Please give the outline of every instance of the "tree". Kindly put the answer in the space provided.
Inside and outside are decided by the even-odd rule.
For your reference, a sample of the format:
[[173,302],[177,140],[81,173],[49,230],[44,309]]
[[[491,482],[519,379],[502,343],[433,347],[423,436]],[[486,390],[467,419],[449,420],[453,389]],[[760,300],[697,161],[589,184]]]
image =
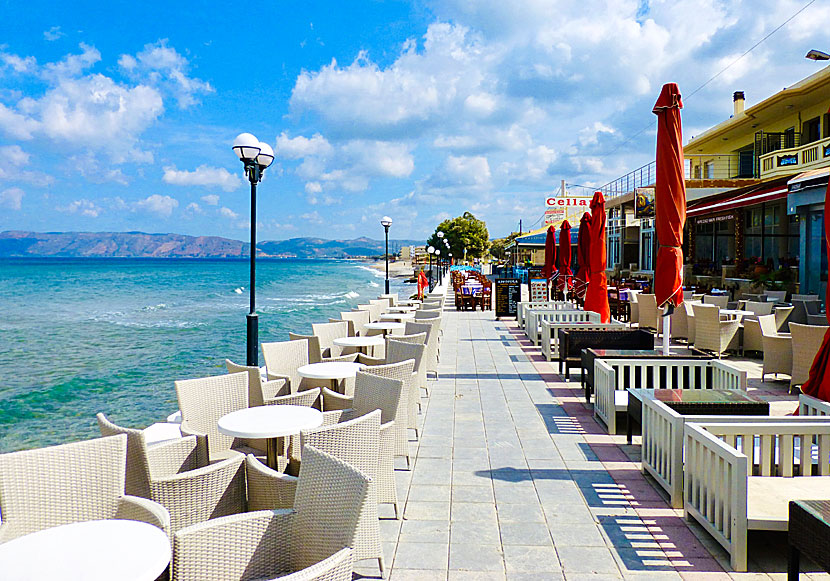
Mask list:
[[507,255],[506,247],[519,236],[522,234],[515,232],[504,238],[495,239],[491,243],[490,252],[493,257],[500,260],[506,259]]
[[[446,258],[449,252],[453,253],[453,259],[463,259],[466,250],[467,259],[484,257],[489,248],[489,234],[485,222],[477,219],[471,212],[465,212],[462,216],[443,221],[436,227],[435,232],[427,239],[427,246],[433,246],[441,250],[441,256]],[[437,235],[438,230],[444,233],[444,239],[448,241],[450,245],[449,251]]]

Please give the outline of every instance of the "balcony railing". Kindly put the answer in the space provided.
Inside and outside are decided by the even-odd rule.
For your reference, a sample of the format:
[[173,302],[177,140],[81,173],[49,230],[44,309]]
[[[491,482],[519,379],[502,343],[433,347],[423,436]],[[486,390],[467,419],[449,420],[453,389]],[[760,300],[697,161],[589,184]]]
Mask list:
[[[751,157],[742,160],[740,154],[726,154],[724,155],[691,155],[685,157],[685,177],[686,181],[753,178],[753,165]],[[606,199],[634,192],[636,188],[652,186],[656,179],[656,162],[651,162],[599,188]]]
[[825,138],[821,140],[798,146],[775,150],[760,157],[761,177],[768,178],[797,173],[830,165],[830,138]]

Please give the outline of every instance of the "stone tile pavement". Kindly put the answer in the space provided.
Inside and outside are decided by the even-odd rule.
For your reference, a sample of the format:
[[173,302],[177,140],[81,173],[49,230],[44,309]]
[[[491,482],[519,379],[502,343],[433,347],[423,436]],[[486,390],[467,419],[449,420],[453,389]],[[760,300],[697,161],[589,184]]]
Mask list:
[[[685,522],[681,511],[673,510],[642,474],[637,459],[639,445],[624,446],[624,436],[610,436],[593,419],[591,407],[583,402],[578,380],[566,383],[527,340],[513,321],[495,321],[492,313],[445,311],[438,380],[430,383],[430,398],[423,398],[421,441],[412,444],[416,457],[413,469],[396,471],[404,517],[400,522],[382,510],[381,532],[391,580],[643,579],[781,579],[786,578],[785,535],[750,536],[750,574],[729,573],[727,554],[702,531]],[[356,573],[377,578],[377,567],[361,563]],[[830,578],[824,574],[811,574],[803,578]],[[773,386],[770,397],[779,396]]]

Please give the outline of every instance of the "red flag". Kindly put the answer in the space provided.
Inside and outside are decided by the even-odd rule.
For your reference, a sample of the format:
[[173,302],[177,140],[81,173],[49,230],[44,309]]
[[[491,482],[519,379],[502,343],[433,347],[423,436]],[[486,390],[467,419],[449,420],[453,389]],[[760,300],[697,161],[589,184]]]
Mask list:
[[424,289],[428,287],[429,283],[427,278],[423,270],[421,270],[418,275],[417,280],[417,286],[418,296],[421,301],[424,295],[423,294]]

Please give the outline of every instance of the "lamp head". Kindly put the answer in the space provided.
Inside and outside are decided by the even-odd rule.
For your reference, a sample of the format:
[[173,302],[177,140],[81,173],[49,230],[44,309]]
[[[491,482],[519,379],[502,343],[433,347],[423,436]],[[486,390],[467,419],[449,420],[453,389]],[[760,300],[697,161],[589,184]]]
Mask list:
[[388,216],[384,216],[381,220],[380,222],[383,227],[384,225],[384,228],[388,228],[390,227],[392,223],[392,219]]
[[270,145],[264,142],[259,142],[260,151],[256,158],[256,160],[261,169],[265,169],[271,165],[274,159],[274,154],[273,150]]
[[428,253],[430,254],[434,254],[436,249],[432,246],[429,246],[427,250]]
[[830,60],[830,54],[815,49],[811,49],[805,56],[805,58],[816,61],[823,61]]
[[[260,142],[255,136],[249,133],[241,133],[234,139],[233,149],[240,159],[244,162],[250,162],[255,160],[261,151]],[[272,157],[273,159],[273,152],[271,152]]]
[[444,237],[444,233],[442,231],[438,231],[437,234],[438,238],[442,238]]
[[440,255],[440,249],[435,249],[435,255],[438,256]]

